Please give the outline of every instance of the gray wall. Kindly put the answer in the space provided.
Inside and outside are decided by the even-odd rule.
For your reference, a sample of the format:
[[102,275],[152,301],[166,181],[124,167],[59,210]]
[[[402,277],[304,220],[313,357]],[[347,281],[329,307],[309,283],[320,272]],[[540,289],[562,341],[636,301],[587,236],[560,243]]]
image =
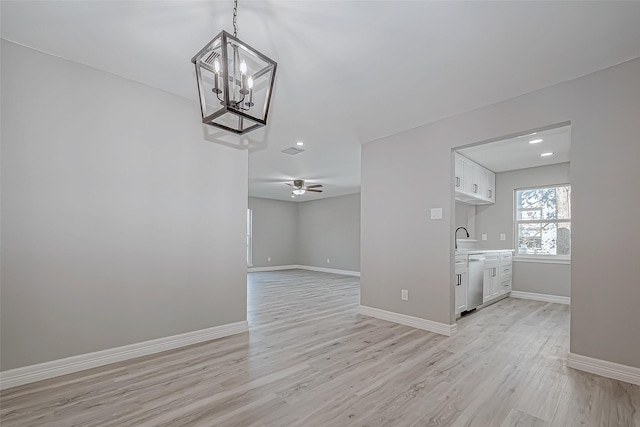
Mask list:
[[1,370],[9,369],[245,320],[246,310],[245,214],[247,206],[247,152],[227,148],[204,140],[198,104],[110,74],[2,41],[2,127],[1,131],[2,151]]
[[567,264],[535,263],[529,262],[513,261],[512,284],[514,291],[519,291],[570,297],[571,295],[571,266]]
[[[455,230],[459,227],[465,227],[470,235],[469,239],[475,239],[479,240],[479,235],[476,234],[475,229],[475,225],[476,205],[470,205],[456,201],[455,206],[455,227],[452,229]],[[463,230],[459,230],[458,239],[467,239],[466,235]]]
[[[253,211],[253,267],[292,265],[302,265],[354,271],[360,271],[360,194],[343,196],[304,202],[291,202],[249,197],[249,206]],[[273,257],[270,263],[266,260],[269,256]],[[332,262],[326,263],[327,257]]]
[[[297,257],[298,210],[296,203],[261,198],[249,197],[249,206],[252,210],[252,238],[253,242],[252,255],[253,267],[261,267],[298,264]],[[272,261],[267,261],[270,256]]]
[[[297,203],[299,215],[298,242],[298,260],[297,264],[354,271],[360,271],[360,194],[350,195]],[[326,261],[328,257],[331,261],[328,265]]]
[[[515,248],[515,232],[513,219],[514,213],[514,190],[522,188],[570,183],[570,163],[562,163],[553,165],[496,173],[496,203],[492,205],[484,205],[476,207],[476,229],[478,235],[487,234],[488,241],[478,240],[478,247],[485,249]],[[514,260],[513,273],[513,290],[564,296],[570,296],[571,277],[569,264],[530,263]],[[506,241],[500,241],[498,236],[502,233],[506,234]]]
[[[640,205],[636,183],[640,182],[640,169],[636,166],[640,155],[640,84],[640,58],[609,69],[375,141],[364,145],[362,151],[362,171],[361,304],[449,324],[454,322],[453,290],[450,285],[453,272],[453,163],[450,150],[471,144],[499,139],[569,121],[572,125],[571,178],[574,216],[572,220],[571,309],[571,352],[640,368],[640,316],[636,315],[640,292],[640,265],[637,261],[637,243],[640,239],[640,227],[635,226]],[[430,207],[444,207],[444,219],[429,220]],[[409,289],[409,301],[400,301],[400,291]]]

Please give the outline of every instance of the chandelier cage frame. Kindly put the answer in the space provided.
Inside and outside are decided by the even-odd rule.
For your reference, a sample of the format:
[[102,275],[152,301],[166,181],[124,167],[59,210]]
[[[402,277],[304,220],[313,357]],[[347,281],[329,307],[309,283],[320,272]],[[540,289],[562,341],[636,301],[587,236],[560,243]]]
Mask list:
[[191,60],[195,67],[202,118],[202,123],[223,129],[238,134],[244,134],[266,125],[274,87],[277,63],[235,36],[223,30],[200,50]]

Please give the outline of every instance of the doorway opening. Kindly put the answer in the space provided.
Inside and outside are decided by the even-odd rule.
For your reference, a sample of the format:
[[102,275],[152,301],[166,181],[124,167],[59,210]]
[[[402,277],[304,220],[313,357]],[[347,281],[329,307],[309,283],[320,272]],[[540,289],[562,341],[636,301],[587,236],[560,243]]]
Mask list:
[[570,169],[571,126],[567,123],[537,131],[524,132],[520,135],[465,147],[454,150],[455,166],[454,184],[455,208],[453,231],[456,245],[453,287],[456,319],[508,297],[523,298],[566,304],[570,303],[571,221],[571,194]]

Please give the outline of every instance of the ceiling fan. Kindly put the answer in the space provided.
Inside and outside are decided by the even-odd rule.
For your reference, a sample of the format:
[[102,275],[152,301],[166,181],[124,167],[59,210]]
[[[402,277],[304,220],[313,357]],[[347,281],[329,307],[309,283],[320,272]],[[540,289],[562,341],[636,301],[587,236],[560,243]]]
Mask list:
[[304,180],[298,180],[293,180],[293,183],[285,183],[285,184],[295,188],[292,192],[292,197],[299,195],[303,195],[306,191],[313,192],[322,192],[323,185],[317,184],[306,186],[304,184]]

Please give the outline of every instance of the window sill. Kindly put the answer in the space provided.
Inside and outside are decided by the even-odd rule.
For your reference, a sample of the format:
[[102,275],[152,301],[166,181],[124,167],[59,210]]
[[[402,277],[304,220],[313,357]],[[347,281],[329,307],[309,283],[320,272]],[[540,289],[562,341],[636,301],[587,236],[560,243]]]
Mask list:
[[570,265],[571,263],[571,258],[566,258],[538,256],[533,257],[531,256],[514,256],[511,261],[518,262],[538,263],[551,264],[563,264]]

